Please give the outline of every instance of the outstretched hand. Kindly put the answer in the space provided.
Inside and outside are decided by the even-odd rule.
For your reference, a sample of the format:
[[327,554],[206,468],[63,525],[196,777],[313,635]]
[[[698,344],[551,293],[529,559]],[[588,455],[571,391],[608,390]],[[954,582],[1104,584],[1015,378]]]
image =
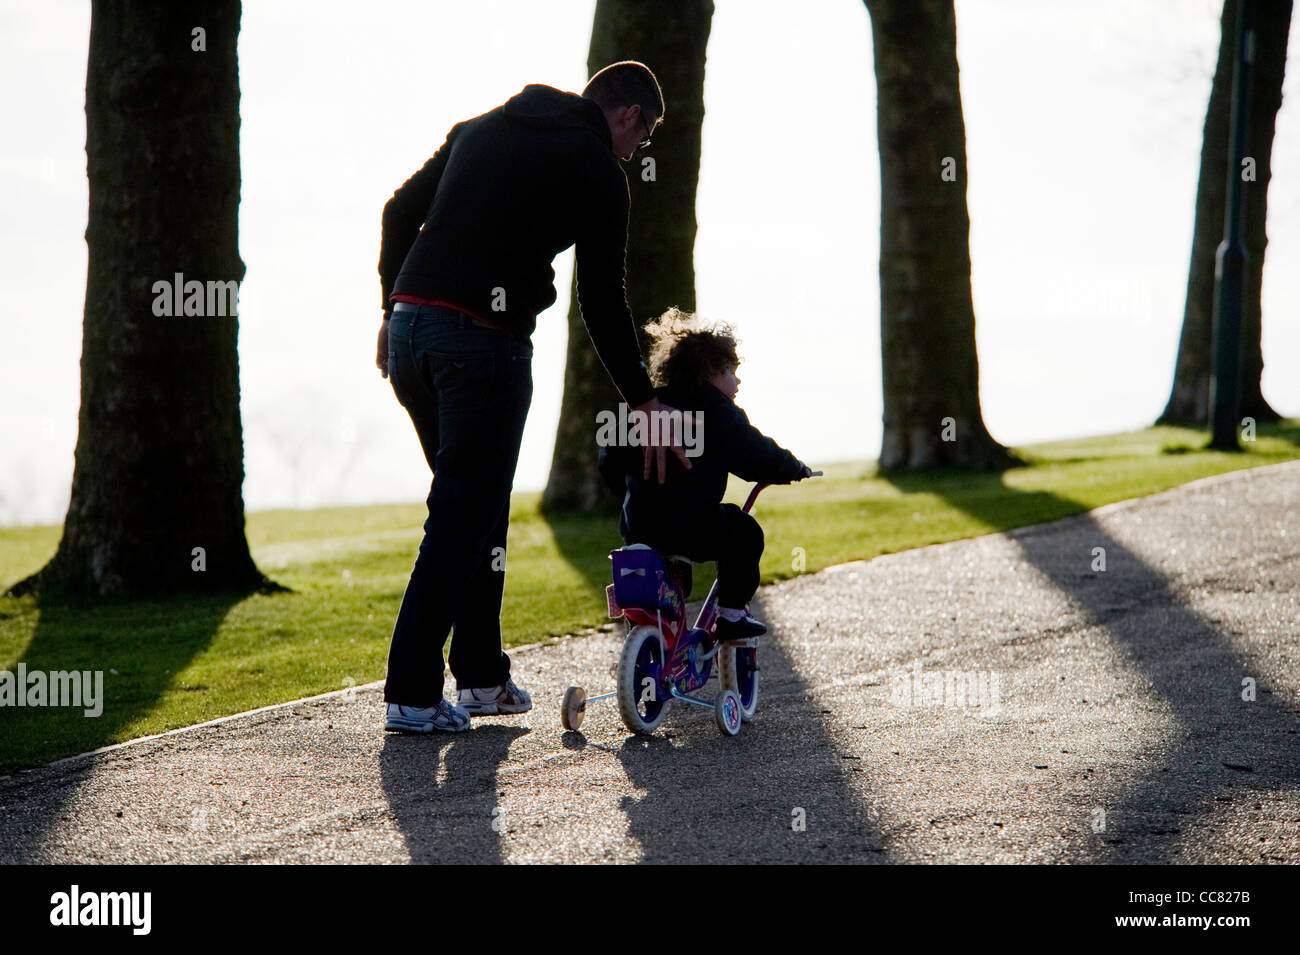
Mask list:
[[670,420],[667,416],[675,412],[682,416],[683,425],[688,417],[694,423],[695,417],[663,403],[656,397],[636,407],[635,412],[648,415],[647,442],[643,451],[643,479],[648,480],[657,470],[658,484],[664,484],[667,474],[667,452],[671,451],[686,469],[690,470],[692,466],[682,443],[682,434],[672,428],[656,426],[655,413],[666,416],[657,420],[662,422]]

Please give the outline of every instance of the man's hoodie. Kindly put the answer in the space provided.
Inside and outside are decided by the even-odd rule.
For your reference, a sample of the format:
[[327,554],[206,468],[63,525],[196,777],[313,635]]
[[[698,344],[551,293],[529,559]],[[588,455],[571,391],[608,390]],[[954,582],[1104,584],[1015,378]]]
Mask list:
[[623,446],[601,447],[598,466],[607,483],[619,494],[626,490],[625,509],[651,514],[679,503],[691,505],[716,505],[723,500],[729,473],[748,481],[781,485],[798,480],[804,471],[802,462],[752,425],[745,412],[713,385],[705,383],[695,387],[663,387],[655,390],[662,402],[685,411],[698,412],[702,419],[698,456],[690,458],[691,468],[687,471],[671,451],[667,455],[667,478],[662,486],[654,474],[649,480],[643,479],[643,447]]
[[528,338],[534,329],[537,314],[555,301],[553,257],[576,244],[578,295],[584,321],[599,355],[626,402],[634,407],[652,397],[625,292],[625,255],[629,207],[628,183],[612,150],[609,128],[600,106],[577,95],[541,85],[529,85],[501,107],[454,126],[435,155],[393,195],[384,210],[379,270],[385,309],[394,293],[450,303]]

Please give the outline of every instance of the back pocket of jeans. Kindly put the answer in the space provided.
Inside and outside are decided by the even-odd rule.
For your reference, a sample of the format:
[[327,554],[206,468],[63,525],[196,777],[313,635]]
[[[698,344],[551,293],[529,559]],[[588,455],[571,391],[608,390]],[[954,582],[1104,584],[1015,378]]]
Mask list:
[[432,378],[440,401],[446,402],[449,407],[478,404],[489,401],[492,396],[496,357],[491,353],[460,354],[450,353],[430,353],[429,360],[433,370]]

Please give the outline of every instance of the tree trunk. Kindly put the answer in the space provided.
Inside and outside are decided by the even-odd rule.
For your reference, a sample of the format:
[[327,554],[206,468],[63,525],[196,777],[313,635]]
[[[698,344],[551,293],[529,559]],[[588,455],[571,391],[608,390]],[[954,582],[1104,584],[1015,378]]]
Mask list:
[[[1229,131],[1235,50],[1234,38],[1238,0],[1225,0],[1221,21],[1221,41],[1204,128],[1187,294],[1171,395],[1157,423],[1208,427],[1212,360],[1212,320],[1216,250],[1224,235]],[[1245,182],[1245,222],[1243,235],[1247,252],[1242,332],[1241,414],[1265,422],[1280,418],[1262,396],[1262,277],[1266,244],[1267,189],[1271,175],[1271,153],[1276,115],[1280,105],[1292,6],[1291,0],[1259,0],[1256,9],[1256,57],[1251,79],[1247,156],[1255,160],[1255,180]]]
[[956,55],[955,15],[952,0],[865,0],[871,17],[878,96],[878,132],[881,167],[881,328],[884,425],[880,464],[883,469],[913,469],[945,465],[992,469],[1012,464],[1009,454],[988,433],[981,414],[971,280],[965,137]]
[[[81,403],[71,498],[58,553],[42,571],[17,586],[15,591],[68,592],[91,596],[250,589],[265,582],[252,561],[244,532],[242,444],[234,304],[223,296],[245,273],[237,248],[239,94],[235,48],[241,9],[237,0],[213,0],[195,14],[187,5],[93,0],[86,98],[89,213],[86,236],[89,256],[81,367]],[[158,315],[176,310],[175,284],[198,315]]]
[[[588,59],[589,76],[612,62],[631,59],[647,63],[660,81],[666,104],[665,119],[648,150],[639,151],[626,167],[631,196],[627,262],[627,299],[640,327],[673,305],[689,311],[695,308],[694,244],[697,228],[695,205],[700,160],[705,54],[714,6],[712,0],[691,0],[665,5],[625,0],[597,0]],[[571,296],[568,318],[569,335],[563,399],[551,468],[542,506],[549,510],[606,510],[618,503],[597,472],[596,415],[602,409],[616,409],[621,399],[594,350],[581,318],[576,291]]]

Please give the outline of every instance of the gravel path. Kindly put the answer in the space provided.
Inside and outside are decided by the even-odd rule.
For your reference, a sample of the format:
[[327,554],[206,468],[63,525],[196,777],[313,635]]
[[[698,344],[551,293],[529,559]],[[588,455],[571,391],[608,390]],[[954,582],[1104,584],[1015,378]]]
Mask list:
[[630,737],[611,702],[592,704],[581,735],[560,730],[557,702],[565,686],[577,682],[594,694],[611,688],[621,638],[610,632],[516,653],[515,674],[538,704],[528,715],[477,720],[471,733],[440,737],[383,735],[380,684],[365,686],[141,740],[0,779],[0,862],[746,862],[1300,863],[1300,463],[1230,474],[1051,524],[852,563],[762,589],[754,611],[772,630],[760,653],[763,683],[758,716],[736,739],[720,736],[708,710],[678,706],[655,738]]

